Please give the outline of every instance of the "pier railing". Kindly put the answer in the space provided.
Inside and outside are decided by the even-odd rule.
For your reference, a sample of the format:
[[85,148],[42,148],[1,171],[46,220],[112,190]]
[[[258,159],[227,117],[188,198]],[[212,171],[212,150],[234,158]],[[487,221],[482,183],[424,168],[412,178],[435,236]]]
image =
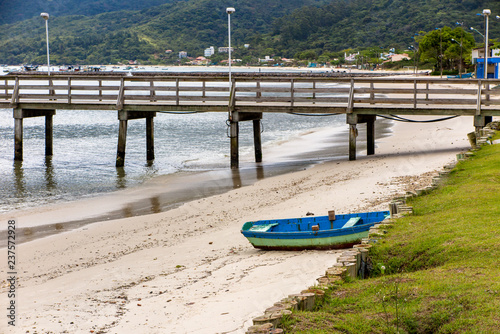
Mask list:
[[116,167],[124,166],[127,126],[129,120],[146,119],[147,160],[154,160],[154,119],[156,112],[165,111],[177,112],[198,111],[228,112],[228,119],[232,167],[238,167],[238,123],[244,121],[253,121],[256,163],[262,160],[260,121],[265,113],[346,114],[346,122],[349,126],[349,160],[355,160],[356,153],[357,124],[366,123],[367,141],[367,155],[375,154],[375,121],[378,115],[435,115],[472,116],[477,130],[485,126],[492,116],[500,116],[500,80],[383,77],[367,77],[305,76],[266,76],[254,75],[235,76],[230,83],[227,76],[213,75],[130,76],[126,75],[32,75],[11,75],[0,77],[0,108],[13,108],[15,147],[15,160],[23,160],[23,119],[31,117],[46,117],[46,155],[52,155],[52,119],[58,109],[94,110],[118,110],[119,126]]
[[293,77],[253,77],[233,78],[233,96],[226,77],[195,76],[157,77],[112,76],[92,77],[75,76],[8,76],[0,77],[0,107],[15,107],[20,104],[28,104],[32,107],[42,108],[46,103],[61,109],[111,109],[144,108],[144,110],[173,110],[177,106],[189,106],[193,109],[205,110],[209,106],[211,111],[227,111],[228,105],[241,111],[253,111],[257,109],[264,112],[283,111],[320,112],[325,108],[336,107],[338,112],[351,112],[355,109],[405,109],[407,113],[413,113],[419,110],[425,115],[426,109],[459,110],[468,114],[500,109],[500,80],[493,80],[421,78],[351,78],[319,77],[315,78]]

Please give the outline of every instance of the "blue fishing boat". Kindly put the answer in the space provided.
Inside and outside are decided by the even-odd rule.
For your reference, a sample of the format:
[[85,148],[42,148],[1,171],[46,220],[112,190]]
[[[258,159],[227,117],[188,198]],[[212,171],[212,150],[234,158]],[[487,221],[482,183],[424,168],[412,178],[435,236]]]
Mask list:
[[338,249],[351,247],[356,244],[360,243],[361,239],[368,236],[368,232],[371,227],[390,216],[389,211],[374,212],[347,214],[340,215],[330,214],[327,216],[314,216],[302,218],[270,220],[263,220],[251,222],[246,222],[243,226],[241,232],[250,242],[256,248],[267,250],[293,250],[316,249]]
[[467,73],[460,75],[449,75],[446,77],[451,78],[473,78],[474,74],[474,72],[469,72],[471,73]]

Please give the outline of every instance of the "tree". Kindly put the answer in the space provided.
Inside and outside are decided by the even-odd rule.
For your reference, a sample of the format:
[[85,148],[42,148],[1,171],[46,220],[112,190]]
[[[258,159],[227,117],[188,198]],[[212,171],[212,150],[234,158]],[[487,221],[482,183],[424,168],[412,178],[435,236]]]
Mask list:
[[455,69],[460,66],[460,64],[470,57],[470,53],[475,44],[475,41],[472,34],[459,27],[453,29],[447,26],[428,32],[423,36],[419,36],[419,45],[421,53],[421,57],[422,61],[426,61],[434,63],[436,69],[440,68],[444,70]]

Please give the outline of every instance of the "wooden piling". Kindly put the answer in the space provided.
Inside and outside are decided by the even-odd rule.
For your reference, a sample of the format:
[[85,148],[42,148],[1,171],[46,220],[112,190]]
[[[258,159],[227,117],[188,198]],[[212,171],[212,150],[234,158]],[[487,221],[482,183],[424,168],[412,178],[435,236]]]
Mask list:
[[485,116],[479,115],[475,115],[474,118],[474,123],[476,135],[478,137],[480,137],[479,132],[486,124]]
[[23,118],[15,118],[15,135],[14,133],[15,141],[15,147],[14,160],[17,161],[22,161],[23,159]]
[[262,155],[261,134],[261,130],[260,121],[258,118],[257,120],[253,120],[253,130],[254,140],[255,158],[255,162],[259,163],[262,162]]
[[116,167],[124,167],[125,157],[126,139],[128,120],[121,120],[120,119],[119,124],[118,146],[117,148]]
[[351,161],[356,160],[356,143],[357,131],[356,124],[350,124],[349,129],[350,127],[349,136],[349,160]]
[[45,155],[48,156],[52,156],[53,154],[53,116],[52,114],[49,114],[45,115]]
[[146,117],[146,143],[147,161],[151,161],[155,159],[154,150],[154,117],[150,116],[151,117]]
[[53,151],[53,115],[55,115],[55,110],[37,109],[23,109],[19,107],[14,108],[13,114],[15,122],[14,129],[14,161],[23,161],[23,119],[25,118],[38,117],[45,116],[45,156],[51,156]]
[[239,166],[239,126],[238,122],[230,121],[230,136],[231,142],[230,146],[231,162],[231,168],[238,168]]
[[357,129],[358,119],[358,114],[349,113],[347,114],[346,115],[346,123],[349,124],[349,160],[356,160],[356,138],[358,133]]
[[376,116],[374,116],[367,120],[367,155],[374,155],[375,153],[375,120]]

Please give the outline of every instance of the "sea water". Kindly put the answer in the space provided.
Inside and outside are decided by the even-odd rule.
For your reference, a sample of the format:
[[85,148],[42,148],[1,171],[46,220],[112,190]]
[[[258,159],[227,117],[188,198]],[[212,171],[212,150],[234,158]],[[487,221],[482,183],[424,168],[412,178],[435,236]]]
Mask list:
[[[119,124],[116,111],[58,110],[53,119],[53,156],[45,157],[45,118],[39,117],[24,119],[24,129],[23,162],[14,161],[14,122],[12,109],[0,109],[0,213],[39,206],[44,204],[75,200],[139,185],[155,177],[182,172],[199,172],[213,170],[228,170],[230,162],[230,141],[226,123],[227,113],[168,114],[159,112],[155,118],[155,161],[149,165],[146,161],[146,132],[144,119],[128,121],[125,168],[115,168]],[[286,114],[270,114],[264,114],[262,140],[264,151],[264,165],[294,165],[293,160],[311,164],[333,156],[324,149],[337,145],[339,135],[346,135],[345,116],[309,117]],[[240,122],[240,150],[241,168],[251,168],[256,165],[253,161],[253,135],[252,122]],[[301,156],[312,152],[317,152],[309,157]]]
[[[348,130],[344,115],[332,115],[308,116],[278,113],[265,113],[261,122],[263,154],[263,163],[254,163],[252,122],[240,122],[239,148],[240,158],[240,169],[230,170],[230,143],[227,113],[158,113],[154,120],[154,139],[155,161],[146,162],[146,127],[144,119],[128,121],[125,164],[123,168],[115,168],[119,124],[116,111],[88,110],[57,110],[53,120],[53,156],[45,157],[45,117],[24,118],[23,161],[14,161],[14,122],[12,109],[0,109],[0,214],[5,213],[11,214],[20,210],[88,198],[145,185],[155,184],[155,194],[145,194],[134,202],[124,203],[122,209],[113,208],[90,217],[73,218],[65,222],[76,227],[91,222],[164,211],[190,200],[224,192],[230,189],[250,184],[261,178],[303,169],[322,161],[347,158],[348,149]],[[377,121],[376,138],[389,134],[390,121]],[[357,150],[364,150],[364,140],[359,140]],[[339,85],[333,82],[320,85]],[[364,135],[360,125],[360,137]]]

